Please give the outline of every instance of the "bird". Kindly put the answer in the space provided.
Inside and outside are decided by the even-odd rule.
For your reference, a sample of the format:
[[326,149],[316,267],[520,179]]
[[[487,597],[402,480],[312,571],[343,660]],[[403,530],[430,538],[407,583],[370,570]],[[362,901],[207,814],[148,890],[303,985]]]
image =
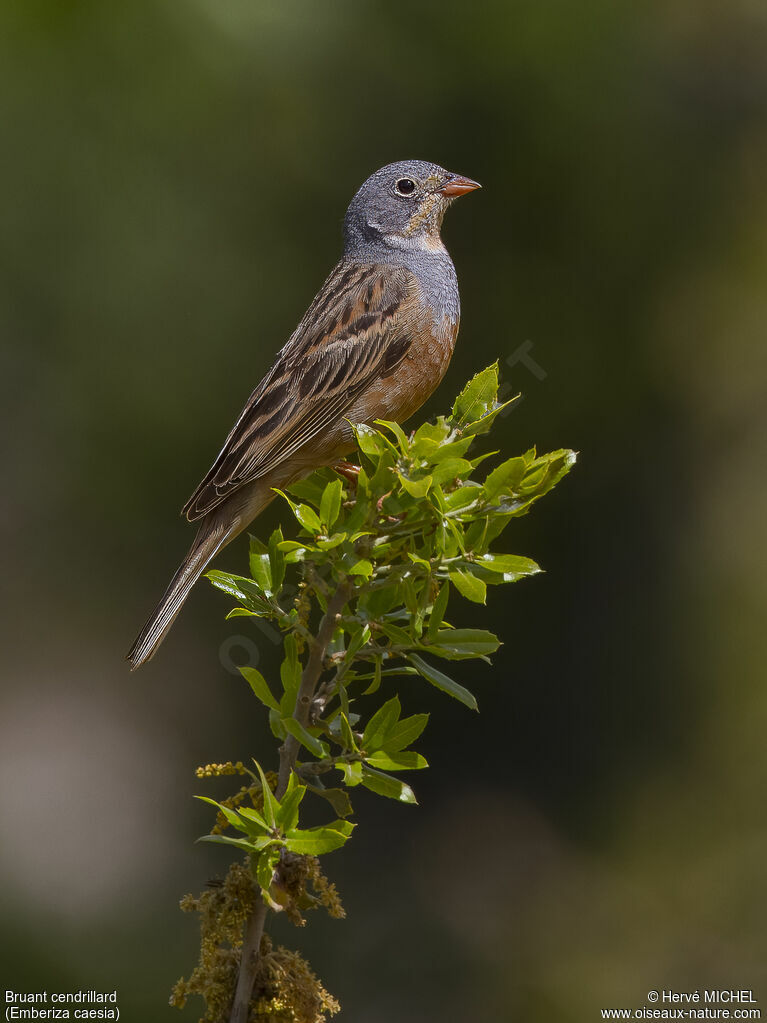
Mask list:
[[459,328],[460,301],[455,267],[440,237],[445,210],[459,197],[481,187],[477,182],[427,161],[409,160],[387,164],[368,177],[351,200],[344,219],[343,254],[270,369],[252,393],[213,464],[180,513],[198,526],[197,537],[127,655],[132,671],[151,659],[167,634],[190,591],[210,561],[260,514],[279,490],[320,467],[338,464],[355,446],[351,424],[370,424],[379,419],[403,422],[421,406],[438,386],[450,362]]

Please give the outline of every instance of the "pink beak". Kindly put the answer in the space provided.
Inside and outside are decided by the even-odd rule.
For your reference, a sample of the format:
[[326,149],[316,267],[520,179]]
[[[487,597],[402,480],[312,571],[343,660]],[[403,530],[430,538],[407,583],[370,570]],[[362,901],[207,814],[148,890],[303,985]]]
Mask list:
[[435,190],[437,194],[452,198],[464,195],[474,190],[481,188],[481,185],[476,181],[460,175],[452,175],[450,179],[441,187]]

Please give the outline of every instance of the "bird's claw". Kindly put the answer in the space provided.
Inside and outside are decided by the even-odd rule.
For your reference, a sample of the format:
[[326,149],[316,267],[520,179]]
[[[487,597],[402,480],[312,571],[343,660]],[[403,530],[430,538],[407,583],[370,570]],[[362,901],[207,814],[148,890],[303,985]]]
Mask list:
[[349,483],[356,487],[357,482],[361,467],[353,463],[346,461],[339,461],[333,465],[333,469],[340,475],[344,477]]

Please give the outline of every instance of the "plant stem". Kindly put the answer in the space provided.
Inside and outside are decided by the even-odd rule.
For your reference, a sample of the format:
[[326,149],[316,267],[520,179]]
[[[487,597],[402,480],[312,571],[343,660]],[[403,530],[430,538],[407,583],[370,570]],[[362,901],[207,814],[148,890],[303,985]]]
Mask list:
[[[293,715],[303,726],[307,725],[313,697],[322,671],[325,654],[336,627],[337,619],[351,595],[352,587],[348,579],[344,578],[331,599],[316,636],[312,642],[308,659],[302,675]],[[259,897],[245,928],[237,984],[228,1023],[247,1023],[251,998],[258,967],[261,939],[267,914],[266,903]],[[281,799],[285,792],[298,755],[300,744],[292,735],[288,735],[280,749],[280,760],[278,782],[275,793],[277,800]]]
[[[325,653],[335,631],[337,617],[349,599],[352,589],[348,579],[344,579],[339,585],[329,603],[311,648],[308,660],[303,672],[294,710],[294,717],[302,726],[307,727],[312,702],[322,670]],[[278,801],[284,795],[300,748],[300,742],[289,733],[280,749],[280,762],[278,782],[275,794]]]
[[259,893],[256,904],[246,926],[243,942],[237,983],[230,1016],[230,1023],[247,1023],[252,993],[258,966],[261,939],[268,910]]

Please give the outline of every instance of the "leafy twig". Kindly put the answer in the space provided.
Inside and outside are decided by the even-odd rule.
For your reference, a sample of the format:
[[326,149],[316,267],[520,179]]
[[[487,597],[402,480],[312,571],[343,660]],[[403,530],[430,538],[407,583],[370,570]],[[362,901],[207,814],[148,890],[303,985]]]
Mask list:
[[[455,627],[446,614],[453,594],[484,605],[490,587],[519,580],[541,571],[531,559],[490,549],[504,529],[554,487],[575,462],[575,454],[564,449],[539,456],[533,449],[486,470],[486,454],[468,454],[476,438],[488,432],[499,412],[497,365],[477,375],[457,398],[450,415],[423,425],[409,435],[394,423],[355,427],[360,469],[353,489],[328,468],[290,486],[284,497],[299,528],[289,539],[277,528],[266,544],[251,536],[249,577],[210,572],[211,582],[238,602],[232,615],[265,618],[278,625],[284,636],[284,657],[280,671],[281,692],[253,666],[240,669],[256,697],[268,711],[271,730],[280,744],[278,774],[267,776],[258,761],[247,792],[217,803],[217,826],[204,838],[247,853],[247,861],[230,867],[225,898],[191,900],[203,915],[204,931],[199,964],[188,981],[178,982],[172,1003],[182,1005],[187,993],[203,994],[207,1007],[203,1023],[219,1023],[229,1012],[229,1023],[263,1023],[278,1016],[299,1023],[317,1023],[339,1007],[297,953],[273,947],[263,928],[270,908],[301,924],[303,910],[323,904],[333,916],[343,915],[336,891],[320,871],[318,857],[344,846],[354,827],[349,793],[358,785],[399,802],[415,804],[415,793],[398,774],[427,767],[426,759],[412,747],[428,723],[427,712],[402,718],[396,678],[403,677],[410,697],[418,678],[475,710],[476,696],[434,663],[472,658],[488,661],[501,641],[487,630]],[[327,801],[338,819],[308,828],[299,825],[305,795]],[[341,773],[335,787],[326,781],[329,772]],[[384,699],[372,697],[382,687],[389,689]]]
[[[302,674],[301,683],[296,701],[293,717],[305,728],[308,723],[312,701],[322,670],[325,653],[335,631],[337,619],[351,595],[352,587],[348,579],[344,579],[339,585],[329,603],[315,639],[311,646],[309,658]],[[295,765],[300,743],[292,734],[288,734],[279,752],[280,762],[278,782],[275,795],[280,800],[286,791],[291,771]]]

